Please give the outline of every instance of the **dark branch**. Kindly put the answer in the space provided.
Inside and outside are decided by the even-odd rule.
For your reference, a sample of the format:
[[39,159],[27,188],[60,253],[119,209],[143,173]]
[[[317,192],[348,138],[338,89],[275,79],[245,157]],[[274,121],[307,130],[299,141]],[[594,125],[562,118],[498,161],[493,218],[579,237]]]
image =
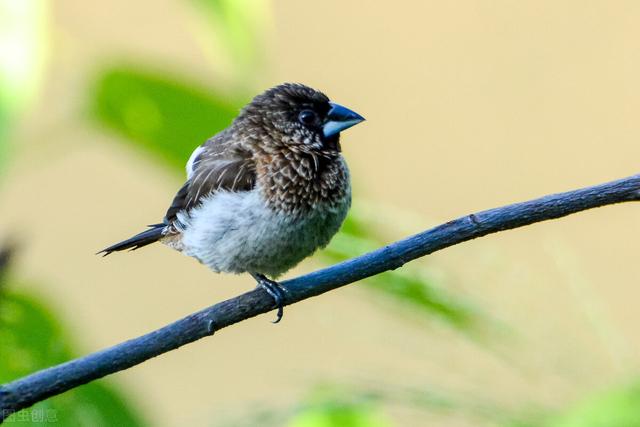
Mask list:
[[[410,261],[450,246],[492,233],[557,218],[588,209],[616,203],[640,200],[640,174],[620,180],[569,192],[551,195],[534,200],[488,210],[462,217],[356,258],[341,263],[282,283],[288,292],[287,305],[312,297],[385,271],[395,269]],[[273,299],[260,288],[202,310],[155,331],[103,350],[35,373],[28,376],[0,386],[0,421],[11,413],[78,386],[113,373],[132,367],[146,360],[207,336],[212,335],[215,331],[274,309]]]

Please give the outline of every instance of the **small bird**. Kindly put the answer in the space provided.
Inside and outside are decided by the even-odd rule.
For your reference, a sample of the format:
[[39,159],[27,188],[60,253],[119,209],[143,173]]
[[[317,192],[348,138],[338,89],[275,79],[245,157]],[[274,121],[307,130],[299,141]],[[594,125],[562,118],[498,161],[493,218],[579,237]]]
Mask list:
[[325,94],[302,84],[284,83],[260,94],[244,107],[230,125],[195,149],[186,165],[187,181],[176,194],[161,223],[150,225],[149,229],[99,252],[105,256],[117,251],[134,250],[158,241],[194,258],[216,272],[251,274],[260,286],[273,297],[278,309],[276,323],[283,317],[284,289],[273,280],[319,249],[326,246],[344,221],[351,204],[351,191],[349,171],[341,153],[340,132],[363,121],[363,117],[347,108],[330,101]]

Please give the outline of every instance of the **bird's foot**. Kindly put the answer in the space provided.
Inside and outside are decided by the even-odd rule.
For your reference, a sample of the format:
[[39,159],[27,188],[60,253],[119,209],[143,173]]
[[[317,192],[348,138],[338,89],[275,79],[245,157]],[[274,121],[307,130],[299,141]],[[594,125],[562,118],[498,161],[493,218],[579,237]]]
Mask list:
[[277,317],[275,321],[272,321],[273,324],[280,322],[283,316],[283,310],[284,304],[286,297],[286,289],[277,282],[269,279],[262,274],[256,274],[252,273],[252,275],[258,283],[258,287],[260,287],[266,291],[274,300],[276,304],[277,308]]

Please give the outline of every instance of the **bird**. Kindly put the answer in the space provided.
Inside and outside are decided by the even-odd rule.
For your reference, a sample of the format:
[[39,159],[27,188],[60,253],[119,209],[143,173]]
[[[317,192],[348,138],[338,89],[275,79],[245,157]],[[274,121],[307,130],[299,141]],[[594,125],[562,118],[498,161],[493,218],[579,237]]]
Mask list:
[[345,219],[351,204],[350,173],[342,153],[340,140],[341,132],[365,120],[361,115],[329,99],[324,93],[299,83],[284,83],[273,87],[254,97],[229,125],[194,150],[186,165],[187,182],[178,190],[161,223],[149,225],[147,230],[97,252],[105,256],[118,251],[139,249],[158,241],[195,259],[217,273],[249,273],[273,299],[277,312],[276,324],[282,318],[286,291],[275,279],[330,242]]

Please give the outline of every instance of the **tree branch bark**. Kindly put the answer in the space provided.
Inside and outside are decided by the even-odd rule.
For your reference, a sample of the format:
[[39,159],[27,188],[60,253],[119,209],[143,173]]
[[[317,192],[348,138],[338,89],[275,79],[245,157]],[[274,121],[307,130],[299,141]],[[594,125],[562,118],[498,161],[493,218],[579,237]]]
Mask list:
[[[410,261],[448,247],[492,233],[566,216],[580,211],[611,204],[640,200],[640,174],[619,180],[568,192],[550,195],[538,199],[487,210],[459,218],[361,256],[303,276],[282,282],[282,286],[287,290],[286,306],[385,271],[395,269]],[[155,331],[83,357],[40,371],[0,386],[0,422],[12,413],[48,398],[102,377],[131,367],[181,346],[213,334],[215,331],[274,309],[274,301],[263,289],[256,289],[197,312]]]

